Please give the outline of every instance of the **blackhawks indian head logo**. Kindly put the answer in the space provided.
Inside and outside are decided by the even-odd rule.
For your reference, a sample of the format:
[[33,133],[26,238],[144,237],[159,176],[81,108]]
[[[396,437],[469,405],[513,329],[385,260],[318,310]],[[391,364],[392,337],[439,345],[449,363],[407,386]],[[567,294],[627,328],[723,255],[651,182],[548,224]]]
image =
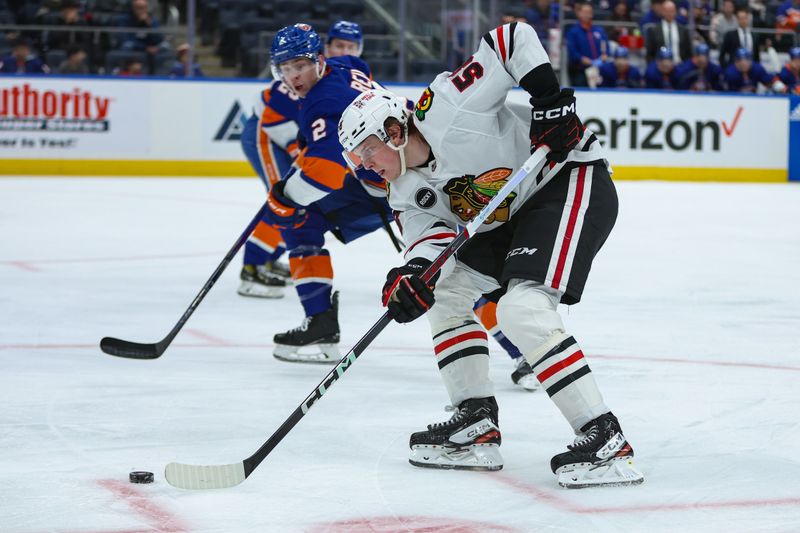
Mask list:
[[[507,181],[512,172],[511,168],[499,167],[485,172],[477,176],[467,175],[451,179],[443,189],[449,194],[451,211],[465,222],[471,221],[483,207],[488,204]],[[490,224],[496,221],[503,222],[509,220],[510,206],[517,193],[511,193],[485,221],[484,224]]]
[[417,102],[415,106],[414,114],[419,121],[424,121],[425,115],[430,108],[431,107],[434,95],[433,91],[429,87],[425,89],[425,90]]

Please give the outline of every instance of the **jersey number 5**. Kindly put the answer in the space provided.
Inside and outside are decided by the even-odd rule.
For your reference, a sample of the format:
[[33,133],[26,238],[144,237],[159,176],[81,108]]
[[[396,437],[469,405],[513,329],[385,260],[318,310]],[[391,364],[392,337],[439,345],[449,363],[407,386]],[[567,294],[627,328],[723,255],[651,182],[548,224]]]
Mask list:
[[463,65],[450,75],[450,79],[459,92],[462,92],[472,85],[475,81],[483,76],[484,72],[483,66],[476,61],[473,61],[473,56],[471,56]]

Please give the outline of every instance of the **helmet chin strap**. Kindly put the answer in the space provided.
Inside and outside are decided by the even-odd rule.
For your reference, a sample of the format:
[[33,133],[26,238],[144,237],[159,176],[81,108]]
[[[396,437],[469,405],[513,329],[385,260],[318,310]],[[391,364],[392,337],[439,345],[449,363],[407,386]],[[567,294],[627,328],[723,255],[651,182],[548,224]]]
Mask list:
[[386,142],[388,146],[399,153],[400,163],[400,176],[404,175],[407,170],[405,153],[405,149],[409,141],[408,130],[407,124],[403,124],[403,131],[405,140],[400,146],[396,146],[390,141]]
[[400,167],[400,176],[404,175],[407,171],[405,154],[405,144],[399,149]]

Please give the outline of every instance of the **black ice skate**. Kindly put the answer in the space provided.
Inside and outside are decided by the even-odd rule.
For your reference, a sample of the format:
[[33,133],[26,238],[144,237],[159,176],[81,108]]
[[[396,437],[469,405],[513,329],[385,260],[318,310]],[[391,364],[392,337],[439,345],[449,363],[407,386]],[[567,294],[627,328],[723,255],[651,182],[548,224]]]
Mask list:
[[[301,325],[284,333],[279,333],[274,336],[275,347],[273,355],[277,359],[290,362],[329,364],[336,364],[340,359],[338,345],[340,338],[340,333],[338,321],[338,292],[333,292],[331,300],[332,305],[330,309],[318,314],[305,317]],[[308,348],[301,352],[301,348]]]
[[517,367],[511,375],[512,382],[527,391],[534,391],[538,389],[540,385],[538,380],[531,366],[524,357],[519,357]]
[[582,488],[600,486],[634,485],[644,482],[644,475],[634,467],[632,459],[634,455],[633,449],[626,441],[617,418],[610,412],[591,421],[581,428],[582,434],[577,437],[572,445],[568,445],[569,451],[554,456],[551,461],[551,469],[558,477],[559,486],[569,488]]
[[292,285],[292,279],[290,269],[288,264],[283,262],[277,261],[273,262],[269,261],[262,266],[263,270],[273,276],[284,281],[288,285]]
[[473,470],[500,470],[503,466],[503,461],[499,451],[501,436],[498,426],[498,406],[494,397],[467,399],[453,409],[454,413],[450,420],[429,425],[427,430],[411,434],[410,442],[411,451],[409,461],[413,466],[433,468]]
[[266,298],[283,298],[287,283],[281,276],[272,272],[273,264],[268,269],[267,265],[244,265],[240,274],[241,283],[237,291],[239,295]]

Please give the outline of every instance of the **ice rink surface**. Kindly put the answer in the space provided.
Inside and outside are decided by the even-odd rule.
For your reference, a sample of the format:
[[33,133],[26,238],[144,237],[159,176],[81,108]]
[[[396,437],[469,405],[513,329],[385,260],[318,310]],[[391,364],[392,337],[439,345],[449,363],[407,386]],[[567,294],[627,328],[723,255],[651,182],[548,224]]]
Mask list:
[[[237,258],[163,357],[153,361],[120,360],[101,353],[97,341],[106,334],[141,342],[158,341],[170,330],[259,206],[264,192],[256,179],[0,179],[0,531],[5,533],[286,532],[493,532],[744,531],[789,532],[800,528],[800,186],[619,182],[621,209],[616,229],[596,260],[582,303],[562,312],[569,329],[581,342],[608,403],[620,419],[647,481],[639,487],[561,490],[549,468],[549,459],[572,440],[571,430],[543,392],[527,393],[512,387],[510,359],[493,344],[492,369],[500,410],[505,468],[496,474],[416,469],[407,463],[408,435],[448,416],[425,319],[406,326],[390,325],[242,486],[194,493],[170,487],[162,476],[168,461],[216,465],[239,461],[253,453],[315,387],[329,368],[282,363],[271,357],[272,334],[299,325],[303,314],[294,293],[279,301],[242,298],[235,293],[241,260]],[[386,270],[401,262],[382,231],[346,247],[330,242],[340,299],[344,352],[381,316],[378,298]],[[154,485],[132,485],[126,480],[131,469],[155,471]]]

